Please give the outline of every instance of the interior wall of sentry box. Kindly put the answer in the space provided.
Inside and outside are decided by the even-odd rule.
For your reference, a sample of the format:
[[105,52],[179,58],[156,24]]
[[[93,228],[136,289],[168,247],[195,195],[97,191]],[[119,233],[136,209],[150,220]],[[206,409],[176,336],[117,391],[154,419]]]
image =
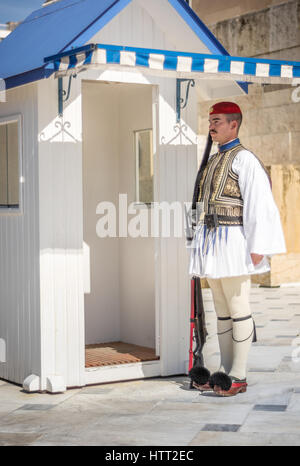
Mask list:
[[[136,169],[134,135],[134,131],[152,128],[152,87],[147,85],[128,84],[84,81],[82,85],[83,95],[83,189],[84,231],[85,327],[86,344],[120,341],[155,348],[155,301],[154,278],[154,239],[150,237],[118,237],[119,194],[127,194],[128,207],[135,199]],[[97,206],[104,201],[112,202],[116,209],[116,237],[99,238],[96,229],[97,223],[108,211],[102,214],[96,213]],[[127,214],[128,222],[136,215]],[[150,222],[150,209],[148,209],[148,217]]]

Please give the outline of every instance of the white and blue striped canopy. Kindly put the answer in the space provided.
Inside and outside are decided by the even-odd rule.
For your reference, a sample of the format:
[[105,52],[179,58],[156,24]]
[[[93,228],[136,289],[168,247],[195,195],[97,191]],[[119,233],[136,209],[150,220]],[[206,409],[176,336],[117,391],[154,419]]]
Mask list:
[[109,67],[125,69],[135,69],[152,74],[162,74],[179,78],[194,78],[209,77],[230,79],[238,81],[277,84],[300,84],[300,62],[240,57],[194,53],[109,45],[94,44],[89,45],[43,59],[45,63],[56,72],[58,76],[81,71],[90,67],[95,68]]

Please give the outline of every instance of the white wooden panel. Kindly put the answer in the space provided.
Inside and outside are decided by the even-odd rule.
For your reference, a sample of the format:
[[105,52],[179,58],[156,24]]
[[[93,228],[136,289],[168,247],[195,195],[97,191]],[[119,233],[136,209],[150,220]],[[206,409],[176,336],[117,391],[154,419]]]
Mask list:
[[[81,87],[81,81],[73,79],[70,98],[65,105],[63,118],[58,117],[57,98],[57,81],[53,79],[39,82],[39,178],[40,200],[40,249],[41,271],[41,320],[42,342],[42,372],[41,385],[43,390],[47,387],[47,377],[61,376],[67,386],[74,386],[83,384],[84,358],[83,312],[82,239],[82,194]],[[66,79],[63,86],[67,85]]]
[[3,117],[17,114],[21,114],[22,126],[22,173],[24,180],[22,187],[22,204],[20,213],[9,213],[2,210],[0,214],[0,337],[5,342],[6,356],[6,362],[0,362],[0,377],[21,384],[26,377],[32,373],[40,375],[40,327],[39,304],[39,255],[38,220],[38,170],[37,147],[37,100],[36,85],[32,84],[6,92],[7,102],[0,106],[0,116]]
[[124,45],[136,47],[163,48],[172,47],[171,42],[166,39],[165,27],[161,28],[155,23],[155,21],[152,16],[140,5],[138,1],[134,0],[125,8],[101,30],[88,41],[88,43],[98,43],[120,45]]
[[[182,112],[183,123],[190,129],[186,132],[188,139],[185,140],[186,146],[186,152],[184,157],[179,156],[178,172],[180,176],[179,190],[178,194],[179,198],[182,202],[191,202],[193,194],[194,184],[198,170],[197,157],[197,101],[195,88],[190,88],[190,94],[187,106]],[[178,249],[179,255],[179,279],[180,283],[179,306],[180,326],[181,330],[180,341],[180,352],[181,370],[185,372],[186,363],[182,366],[182,362],[187,362],[189,357],[189,352],[190,312],[190,278],[188,274],[190,251],[186,246],[185,241],[185,237],[183,237]]]
[[[66,120],[71,122],[74,128],[72,134],[76,135],[77,141],[65,145],[65,170],[64,174],[65,194],[66,256],[65,266],[66,274],[66,323],[65,321],[66,329],[64,336],[66,338],[67,346],[66,356],[67,370],[66,382],[67,386],[81,385],[83,381],[82,368],[84,367],[85,359],[83,344],[84,342],[84,328],[83,297],[82,293],[83,287],[83,275],[82,260],[83,256],[82,227],[83,217],[82,196],[82,146],[81,135],[82,131],[81,118],[81,97],[77,97],[70,106],[65,109],[65,116]],[[79,96],[81,92],[81,83],[77,82],[73,89],[75,96]],[[74,144],[76,144],[76,149],[74,150]]]
[[170,41],[174,44],[175,49],[188,52],[209,53],[208,48],[202,43],[198,37],[186,23],[168,1],[154,0],[149,1],[147,0],[133,0],[133,8],[138,5],[151,15],[156,24],[156,28],[160,28],[162,31],[166,31]]
[[[187,109],[183,112],[181,125],[176,125],[174,80],[164,80],[160,87],[159,119],[160,123],[159,147],[160,169],[159,177],[160,183],[160,200],[169,202],[180,201],[183,214],[183,203],[191,200],[192,191],[197,168],[197,157],[196,130],[197,118],[195,92],[192,88]],[[172,237],[168,239],[161,238],[161,328],[160,333],[162,365],[162,375],[181,373],[185,372],[185,362],[188,358],[189,311],[190,313],[188,263],[188,252],[185,247],[184,237],[180,238]]]

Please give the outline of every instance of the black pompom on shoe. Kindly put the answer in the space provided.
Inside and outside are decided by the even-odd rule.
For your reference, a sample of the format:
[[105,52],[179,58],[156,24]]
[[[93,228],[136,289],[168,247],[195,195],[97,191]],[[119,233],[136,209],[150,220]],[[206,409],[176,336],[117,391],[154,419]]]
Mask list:
[[210,371],[206,368],[202,366],[203,367],[193,367],[189,372],[189,374],[188,374],[192,381],[199,385],[203,385],[207,383],[209,379],[210,375]]
[[232,380],[226,373],[222,372],[214,372],[209,378],[209,384],[211,388],[214,388],[214,386],[217,386],[226,391],[230,389],[232,384]]

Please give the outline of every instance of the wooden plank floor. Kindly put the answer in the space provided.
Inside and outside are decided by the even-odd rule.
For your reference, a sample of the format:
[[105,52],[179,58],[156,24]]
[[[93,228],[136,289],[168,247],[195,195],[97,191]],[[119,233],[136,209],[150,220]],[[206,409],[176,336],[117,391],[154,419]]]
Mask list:
[[158,360],[160,357],[155,355],[155,349],[121,342],[110,342],[108,343],[86,345],[85,350],[85,367],[95,367],[113,365],[132,363],[136,362]]

